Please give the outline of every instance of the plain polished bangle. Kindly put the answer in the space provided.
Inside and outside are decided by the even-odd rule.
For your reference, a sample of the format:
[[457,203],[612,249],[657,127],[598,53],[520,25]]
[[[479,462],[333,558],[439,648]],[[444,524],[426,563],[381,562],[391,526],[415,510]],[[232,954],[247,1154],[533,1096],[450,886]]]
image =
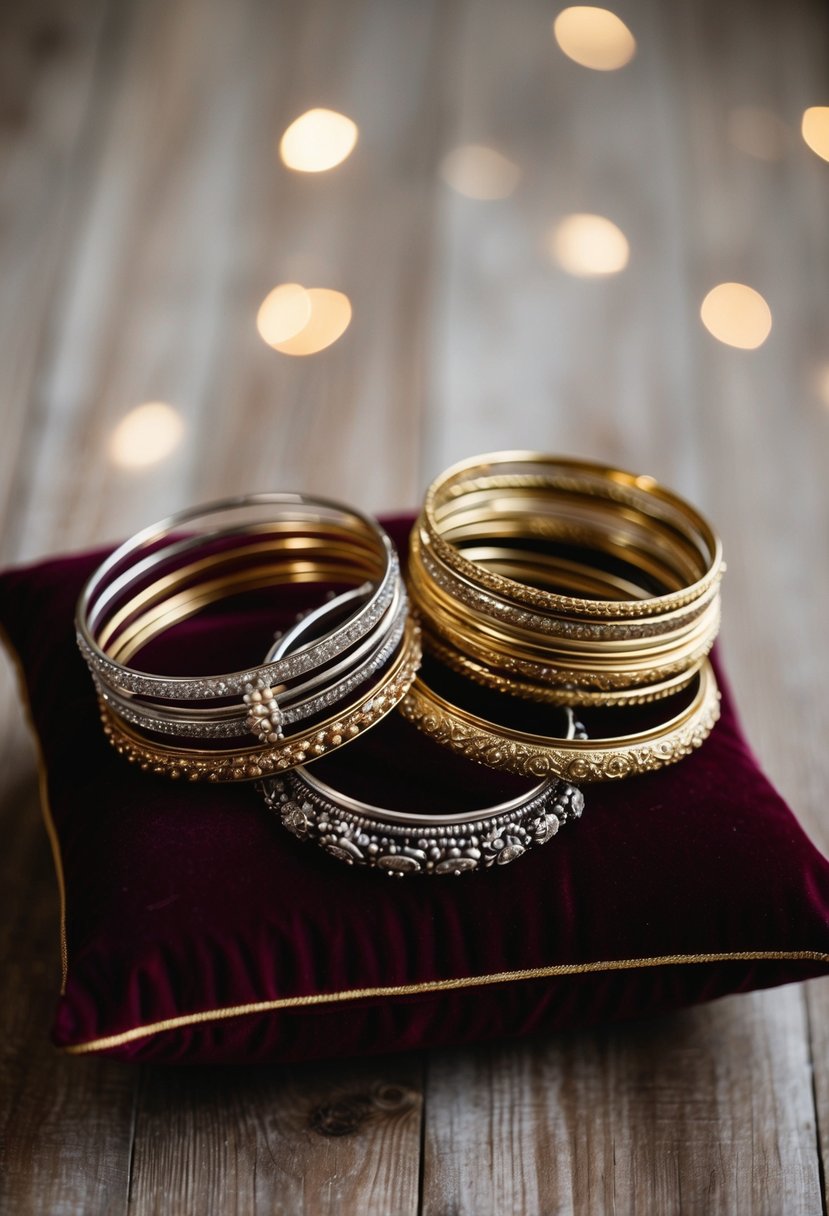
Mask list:
[[437,742],[460,755],[484,765],[530,777],[558,776],[576,784],[617,779],[658,769],[686,757],[705,740],[719,717],[720,697],[712,667],[706,659],[695,679],[697,685],[688,704],[668,719],[651,728],[626,736],[566,741],[521,731],[488,721],[448,701],[418,677],[399,707],[404,717]]

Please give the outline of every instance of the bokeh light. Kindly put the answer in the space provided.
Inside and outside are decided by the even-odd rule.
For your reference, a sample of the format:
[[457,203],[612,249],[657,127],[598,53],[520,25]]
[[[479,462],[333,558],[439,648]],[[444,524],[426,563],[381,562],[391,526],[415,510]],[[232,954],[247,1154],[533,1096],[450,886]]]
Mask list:
[[727,136],[732,145],[745,154],[757,159],[770,162],[780,160],[785,152],[789,137],[789,129],[780,117],[772,111],[758,106],[744,105],[735,108],[729,112],[726,123]]
[[[352,316],[352,307],[348,296],[336,290],[324,288],[304,288],[297,284],[283,284],[269,293],[259,310],[257,318],[257,327],[263,340],[274,349],[288,355],[305,356],[322,351],[339,339],[349,326]],[[305,318],[298,328],[293,327],[302,314]],[[268,323],[272,318],[274,322],[272,329]]]
[[567,216],[554,227],[549,238],[549,252],[558,265],[569,274],[579,277],[601,277],[618,273],[627,266],[629,258],[629,244],[623,232],[608,218],[598,215],[581,213]]
[[768,304],[762,295],[747,285],[734,282],[727,282],[715,286],[704,298],[700,311],[702,321],[707,330],[722,343],[742,349],[755,349],[764,343],[772,328],[772,315]]
[[815,106],[807,109],[803,114],[801,127],[803,139],[813,152],[823,159],[829,161],[829,106]]
[[620,18],[607,9],[589,6],[574,6],[564,9],[555,19],[553,25],[554,36],[561,50],[571,59],[582,66],[600,71],[611,71],[624,67],[633,57],[636,50],[636,41],[630,30]]
[[110,438],[109,451],[113,463],[124,468],[143,468],[159,463],[168,457],[179,445],[185,433],[185,423],[178,411],[168,404],[158,401],[152,401],[140,405],[131,410],[117,425]]
[[343,162],[352,153],[358,137],[358,128],[352,120],[343,114],[323,108],[316,108],[306,112],[289,125],[282,137],[279,150],[282,161],[287,167],[296,171],[313,173],[327,171]]
[[818,367],[815,374],[815,389],[817,394],[824,406],[829,410],[829,361]]
[[260,335],[267,344],[274,347],[294,337],[304,329],[310,320],[312,309],[311,299],[307,290],[299,284],[293,283],[280,284],[272,290],[261,304],[257,316],[257,327]]
[[506,198],[513,193],[520,179],[520,171],[517,165],[495,149],[484,145],[472,144],[457,147],[446,155],[441,164],[441,173],[447,184],[458,193],[466,197],[479,200],[494,200]]

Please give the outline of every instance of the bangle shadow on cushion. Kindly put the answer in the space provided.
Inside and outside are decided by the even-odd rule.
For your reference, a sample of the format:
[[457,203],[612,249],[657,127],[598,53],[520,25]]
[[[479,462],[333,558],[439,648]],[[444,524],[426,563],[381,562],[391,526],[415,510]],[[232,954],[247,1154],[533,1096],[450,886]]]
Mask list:
[[[515,864],[453,882],[380,882],[370,871],[338,866],[292,837],[269,815],[253,785],[170,784],[122,763],[99,732],[94,689],[73,642],[73,600],[101,554],[86,554],[7,571],[0,576],[0,620],[16,655],[43,757],[44,809],[53,822],[57,864],[65,886],[66,982],[54,1023],[54,1039],[64,1050],[170,1063],[263,1063],[403,1050],[533,1034],[658,1014],[710,998],[829,973],[829,867],[760,770],[742,734],[719,664],[723,714],[705,744],[679,765],[589,790],[589,811],[578,825]],[[354,756],[356,797],[405,805],[407,773],[426,763],[448,805],[469,806],[470,791],[444,749],[390,754],[379,732],[370,731]],[[275,626],[285,627],[305,605],[298,598],[274,621],[274,605],[259,595],[223,618],[239,670],[266,652]],[[492,802],[526,788],[507,775],[480,766],[475,792]],[[189,650],[210,659],[213,632],[194,620],[187,628]],[[399,548],[404,547],[411,519],[386,522]],[[337,764],[350,763],[346,747]]]

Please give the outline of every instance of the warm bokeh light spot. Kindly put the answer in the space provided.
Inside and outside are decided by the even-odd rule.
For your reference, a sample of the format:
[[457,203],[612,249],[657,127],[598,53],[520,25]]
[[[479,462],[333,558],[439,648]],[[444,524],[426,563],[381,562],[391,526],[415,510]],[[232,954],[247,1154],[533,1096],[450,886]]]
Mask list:
[[575,6],[564,9],[555,19],[553,25],[554,36],[563,53],[582,66],[601,71],[611,71],[623,67],[633,58],[636,48],[635,38],[623,21],[611,11],[603,8],[587,6]]
[[154,401],[141,404],[130,411],[120,422],[111,435],[109,449],[112,462],[123,468],[143,468],[159,463],[168,457],[179,445],[185,433],[185,424],[179,413],[171,406],[163,402]]
[[351,153],[357,141],[358,129],[355,123],[343,114],[323,108],[317,108],[308,111],[291,123],[284,133],[280,142],[280,155],[283,162],[288,168],[301,172],[320,172],[328,170],[343,162]]
[[726,124],[727,135],[732,145],[745,154],[762,161],[775,161],[781,159],[785,151],[789,136],[789,129],[780,117],[772,111],[758,106],[745,105],[737,107],[729,112]]
[[495,149],[484,145],[472,144],[457,147],[446,155],[441,165],[441,173],[447,184],[458,193],[466,197],[479,200],[494,200],[506,198],[515,190],[520,178],[520,171],[517,165]]
[[610,220],[602,216],[590,214],[572,214],[561,220],[550,233],[549,248],[551,256],[567,273],[580,277],[597,277],[610,275],[620,272],[627,266],[629,258],[629,244],[623,232]]
[[829,106],[815,106],[807,109],[803,115],[801,128],[803,139],[813,152],[823,159],[829,161]]
[[275,287],[262,302],[257,315],[257,328],[262,339],[269,345],[275,347],[299,334],[307,325],[311,318],[312,308],[311,299],[307,290],[298,283],[286,283]]
[[306,356],[322,351],[339,339],[349,326],[352,316],[352,307],[349,299],[345,294],[335,290],[323,288],[309,288],[306,292],[310,305],[310,316],[303,328],[293,336],[282,341],[270,344],[281,353],[296,356]]
[[829,409],[829,362],[828,362],[817,368],[815,376],[815,388],[818,396],[824,405]]
[[772,316],[769,306],[762,295],[749,286],[732,281],[718,285],[709,291],[702,303],[700,313],[702,321],[708,331],[722,343],[743,349],[755,349],[764,343],[772,327]]

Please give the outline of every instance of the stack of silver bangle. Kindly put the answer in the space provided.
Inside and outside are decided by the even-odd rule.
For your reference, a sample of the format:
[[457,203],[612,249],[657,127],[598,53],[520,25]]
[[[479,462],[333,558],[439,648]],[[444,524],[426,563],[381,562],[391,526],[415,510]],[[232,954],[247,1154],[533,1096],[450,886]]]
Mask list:
[[[388,712],[405,693],[419,661],[419,636],[408,616],[407,598],[393,546],[380,525],[360,512],[323,499],[284,493],[245,496],[186,511],[144,529],[116,550],[91,577],[81,597],[76,619],[78,642],[97,687],[105,728],[116,748],[145,768],[195,780],[251,779],[311,759],[347,742]],[[147,643],[216,601],[261,588],[299,582],[353,585],[335,601],[339,619],[323,633],[290,653],[238,672],[200,676],[159,674],[129,665]],[[247,740],[246,745],[222,751],[216,744],[220,740]],[[334,613],[322,605],[325,622]]]

